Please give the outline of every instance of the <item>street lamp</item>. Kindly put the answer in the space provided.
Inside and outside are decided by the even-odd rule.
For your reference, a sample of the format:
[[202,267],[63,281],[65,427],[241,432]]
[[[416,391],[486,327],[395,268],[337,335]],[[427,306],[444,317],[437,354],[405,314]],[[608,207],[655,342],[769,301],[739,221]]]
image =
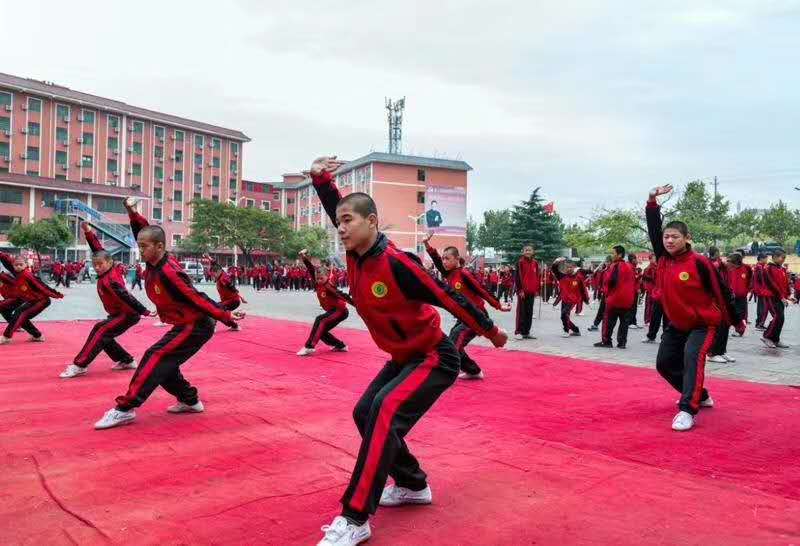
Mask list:
[[419,219],[423,217],[426,213],[424,212],[418,215],[408,215],[408,218],[414,222],[414,236],[415,238],[414,253],[418,255],[418,225]]

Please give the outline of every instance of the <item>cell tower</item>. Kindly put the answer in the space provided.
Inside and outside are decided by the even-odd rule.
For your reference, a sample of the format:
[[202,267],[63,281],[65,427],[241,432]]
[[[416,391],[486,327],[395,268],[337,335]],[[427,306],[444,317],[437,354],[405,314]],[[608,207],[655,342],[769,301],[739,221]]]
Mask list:
[[388,154],[402,154],[402,126],[403,114],[405,106],[405,97],[396,101],[387,98],[385,106],[388,114],[389,132],[389,143]]

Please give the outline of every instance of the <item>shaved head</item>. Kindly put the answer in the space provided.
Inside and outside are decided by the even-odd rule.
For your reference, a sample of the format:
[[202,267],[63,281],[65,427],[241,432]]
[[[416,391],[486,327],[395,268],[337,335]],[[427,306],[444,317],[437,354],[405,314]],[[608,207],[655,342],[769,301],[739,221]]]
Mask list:
[[137,239],[144,239],[155,243],[159,243],[166,244],[166,238],[164,230],[159,226],[146,226],[140,230]]
[[372,214],[377,215],[377,208],[375,202],[368,194],[361,192],[355,192],[348,195],[341,199],[337,205],[337,208],[345,206],[349,206],[356,213],[365,218]]

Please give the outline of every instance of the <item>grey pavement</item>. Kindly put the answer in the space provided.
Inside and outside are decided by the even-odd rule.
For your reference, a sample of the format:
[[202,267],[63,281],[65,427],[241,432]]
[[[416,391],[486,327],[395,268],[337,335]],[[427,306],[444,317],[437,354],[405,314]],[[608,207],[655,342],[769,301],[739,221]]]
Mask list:
[[[547,304],[539,305],[537,300],[536,311],[540,311],[540,316],[534,321],[533,333],[538,339],[519,341],[510,340],[505,350],[513,352],[519,350],[649,368],[654,368],[658,346],[640,343],[645,336],[643,329],[630,330],[627,350],[593,348],[593,343],[599,340],[599,332],[586,332],[596,311],[596,304],[585,310],[586,316],[573,318],[584,334],[580,337],[563,338],[558,310]],[[792,347],[787,350],[767,349],[760,341],[760,331],[750,328],[743,338],[730,337],[728,354],[736,359],[736,363],[722,364],[708,363],[706,367],[708,375],[758,382],[800,386],[800,305],[793,305],[787,309],[783,340]],[[257,293],[248,285],[240,288],[248,303],[242,307],[251,315],[310,323],[321,311],[314,293],[265,290]],[[56,301],[41,315],[40,320],[98,319],[105,316],[97,298],[94,285],[83,283],[63,290],[67,296],[64,300]],[[514,329],[514,312],[506,313],[490,310],[492,318],[511,335]],[[366,329],[358,314],[352,311],[350,317],[341,326]],[[199,288],[215,299],[217,295],[213,284],[198,284]],[[449,314],[443,312],[443,327],[447,332],[455,321]],[[149,308],[154,308],[143,292],[137,289],[133,291]],[[472,343],[489,346],[488,341],[479,338]],[[643,310],[640,306],[638,317],[641,325]],[[751,306],[751,317],[756,311]]]

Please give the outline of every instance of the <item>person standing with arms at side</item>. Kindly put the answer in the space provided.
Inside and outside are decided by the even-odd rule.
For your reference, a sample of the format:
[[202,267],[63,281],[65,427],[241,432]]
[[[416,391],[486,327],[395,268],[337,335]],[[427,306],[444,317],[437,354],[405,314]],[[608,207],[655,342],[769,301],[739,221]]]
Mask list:
[[536,339],[531,334],[535,298],[539,295],[540,288],[539,265],[535,258],[535,252],[532,243],[523,247],[522,256],[519,258],[515,272],[516,276],[515,281],[518,298],[516,316],[515,338],[519,340],[526,339]]
[[757,263],[753,269],[753,277],[751,295],[755,297],[757,302],[755,328],[759,330],[764,330],[768,312],[768,301],[771,296],[770,290],[768,289],[765,277],[767,273],[768,256],[760,253],[757,257]]
[[656,338],[661,328],[663,338],[663,333],[667,328],[669,324],[668,318],[664,313],[660,295],[657,283],[657,264],[655,255],[651,254],[649,258],[650,263],[643,273],[643,284],[646,290],[647,301],[650,307],[648,325],[648,331],[646,336],[641,343],[648,343],[652,344],[656,343]]
[[612,263],[604,277],[605,311],[600,342],[594,344],[595,347],[604,347],[609,348],[613,347],[612,336],[617,321],[619,321],[619,328],[617,334],[617,348],[625,349],[627,345],[628,325],[632,307],[636,305],[636,277],[632,265],[625,260],[625,247],[618,245],[612,248]]
[[606,275],[613,261],[610,255],[606,257],[606,258],[604,263],[595,270],[593,277],[593,281],[595,288],[595,293],[599,302],[597,312],[592,324],[586,329],[589,331],[598,331],[605,315],[606,304],[605,291],[605,287],[604,286]]
[[763,334],[762,341],[767,347],[785,349],[790,347],[781,342],[780,338],[785,320],[785,309],[791,300],[789,277],[784,265],[786,255],[783,250],[775,250],[772,255],[772,259],[765,269],[764,280],[770,295],[766,303],[769,312],[773,318]]
[[[748,316],[748,305],[747,300],[749,292],[753,282],[753,272],[751,267],[743,262],[743,258],[741,254],[737,253],[733,253],[729,255],[725,271],[727,275],[728,285],[734,297],[734,304],[738,314],[746,320]],[[734,333],[734,337],[740,334]]]
[[580,329],[572,322],[570,316],[573,310],[579,302],[583,301],[588,304],[588,292],[583,284],[583,278],[578,273],[577,264],[562,257],[555,260],[550,268],[558,282],[559,289],[558,296],[554,302],[555,307],[561,301],[561,318],[563,333],[563,337],[581,336]]

